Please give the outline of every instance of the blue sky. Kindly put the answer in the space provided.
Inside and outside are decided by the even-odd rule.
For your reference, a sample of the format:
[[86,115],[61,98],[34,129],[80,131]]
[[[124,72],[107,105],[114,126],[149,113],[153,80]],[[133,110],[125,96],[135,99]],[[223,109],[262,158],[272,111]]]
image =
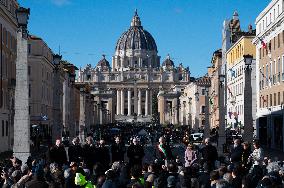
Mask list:
[[63,58],[71,62],[79,67],[83,67],[90,62],[94,67],[100,59],[102,54],[106,54],[106,58],[111,62],[111,57],[114,53],[116,43],[121,34],[128,29],[135,10],[137,8],[143,27],[152,34],[156,42],[162,63],[168,52],[176,64],[182,63],[190,68],[192,76],[201,76],[205,74],[210,63],[212,54],[215,50],[221,48],[221,36],[222,24],[224,19],[231,19],[233,12],[238,11],[241,23],[241,28],[245,31],[250,23],[254,26],[255,19],[260,12],[267,6],[270,0],[18,0],[21,6],[32,9],[29,22],[29,29],[30,33],[40,37],[47,43],[54,53],[58,53],[60,47]]

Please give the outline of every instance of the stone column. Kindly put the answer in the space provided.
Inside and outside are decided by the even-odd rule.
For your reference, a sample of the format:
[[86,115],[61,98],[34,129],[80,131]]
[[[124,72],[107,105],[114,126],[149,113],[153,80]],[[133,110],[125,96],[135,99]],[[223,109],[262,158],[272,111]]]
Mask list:
[[121,113],[121,102],[120,104],[121,100],[121,91],[119,90],[117,90],[117,113],[115,114],[120,115]]
[[178,106],[177,99],[174,99],[173,102],[173,106],[174,116],[173,120],[174,118],[173,124],[178,124]]
[[125,103],[124,98],[124,91],[125,90],[121,89],[121,114],[124,115],[125,115],[124,112],[124,101]]
[[145,102],[145,116],[149,115],[149,108],[148,110],[149,103],[148,105],[149,101],[149,91],[150,90],[146,89]]
[[152,115],[153,114],[152,109],[152,103],[153,91],[152,90],[148,91],[150,92],[149,95],[150,93],[149,104],[149,114]]
[[17,31],[17,49],[16,72],[16,77],[15,100],[15,105],[14,128],[14,140],[13,155],[21,160],[24,164],[30,155],[30,122],[29,109],[28,82],[28,69],[27,42],[27,38],[22,36],[22,30]]
[[131,91],[129,88],[128,93],[128,116],[131,116]]
[[85,109],[86,109],[85,102],[85,94],[84,92],[80,92],[80,111],[79,115],[80,113],[79,122],[79,138],[82,143],[84,143],[85,139],[85,131],[84,133],[85,127],[85,122],[86,118]]
[[141,93],[141,89],[138,89],[138,115],[139,117],[142,113],[141,112],[141,106],[142,100]]

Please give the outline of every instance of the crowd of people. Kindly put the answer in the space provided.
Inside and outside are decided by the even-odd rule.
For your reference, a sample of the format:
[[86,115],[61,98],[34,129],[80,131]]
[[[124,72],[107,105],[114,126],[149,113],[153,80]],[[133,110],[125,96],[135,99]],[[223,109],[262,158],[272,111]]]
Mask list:
[[[49,148],[48,153],[37,159],[29,158],[26,163],[14,157],[2,164],[1,183],[2,188],[46,188],[50,187],[55,188],[158,188],[249,188],[263,187],[270,188],[284,187],[284,170],[282,162],[265,157],[262,149],[257,141],[253,142],[252,150],[249,143],[243,143],[238,139],[234,140],[232,148],[227,160],[220,160],[216,147],[212,145],[209,138],[205,139],[203,144],[199,146],[189,143],[186,146],[184,156],[174,154],[172,146],[168,145],[164,136],[161,136],[154,146],[154,152],[149,154],[154,156],[154,160],[145,162],[143,160],[145,153],[144,146],[140,145],[138,139],[134,138],[131,145],[126,146],[119,136],[115,137],[113,143],[106,146],[105,140],[94,141],[92,137],[88,136],[83,144],[78,138],[74,138],[68,148],[62,144],[60,139],[56,140],[55,145]],[[181,160],[182,156],[185,160]]]

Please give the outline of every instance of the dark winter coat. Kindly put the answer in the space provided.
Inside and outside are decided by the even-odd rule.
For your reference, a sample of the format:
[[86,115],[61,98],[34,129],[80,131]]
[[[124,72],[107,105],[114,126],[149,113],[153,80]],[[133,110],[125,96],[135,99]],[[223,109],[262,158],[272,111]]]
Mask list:
[[105,147],[101,147],[97,148],[97,162],[103,165],[105,168],[109,166],[110,162],[110,157],[109,150],[108,148],[104,146]]
[[96,148],[94,145],[89,145],[87,144],[83,146],[83,155],[84,161],[87,166],[88,169],[92,170],[94,165],[96,162],[97,161]]
[[78,162],[76,163],[80,162],[80,158],[82,158],[83,154],[83,150],[81,146],[80,145],[76,145],[72,144],[68,149],[68,152],[69,162]]
[[142,160],[145,154],[144,151],[143,147],[140,145],[130,145],[127,151],[127,155],[129,159],[129,162],[130,166],[137,165],[142,165]]
[[242,158],[243,147],[240,145],[232,149],[230,159],[231,157],[231,162],[234,163],[240,163]]
[[218,157],[218,155],[216,147],[212,145],[207,145],[203,147],[200,151],[200,153],[201,153],[204,160],[206,162],[210,164],[214,164]]
[[124,154],[126,151],[125,145],[122,143],[118,143],[120,144],[114,143],[116,144],[112,144],[111,146],[112,162],[119,161],[124,161]]
[[58,147],[56,146],[54,146],[50,148],[49,153],[49,158],[51,163],[56,163],[60,166],[62,166],[62,165],[67,163],[67,160],[66,151],[63,145]]

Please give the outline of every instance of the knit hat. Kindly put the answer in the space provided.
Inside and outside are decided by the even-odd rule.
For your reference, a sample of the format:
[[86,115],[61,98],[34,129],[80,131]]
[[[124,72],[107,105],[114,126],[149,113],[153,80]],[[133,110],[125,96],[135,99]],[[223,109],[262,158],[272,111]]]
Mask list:
[[21,166],[21,172],[24,174],[26,174],[29,169],[28,165],[26,164],[25,164]]
[[167,187],[170,188],[175,186],[176,182],[176,178],[173,176],[169,176],[167,179]]

